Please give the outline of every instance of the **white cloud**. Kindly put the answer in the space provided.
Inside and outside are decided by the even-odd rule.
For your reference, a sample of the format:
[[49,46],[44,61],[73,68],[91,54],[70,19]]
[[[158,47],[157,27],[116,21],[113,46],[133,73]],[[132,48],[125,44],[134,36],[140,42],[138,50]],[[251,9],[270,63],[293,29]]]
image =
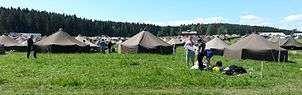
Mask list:
[[295,15],[290,15],[283,18],[279,23],[280,23],[279,28],[286,29],[291,29],[289,30],[293,29],[297,29],[301,31],[302,31],[302,14],[293,14]]
[[203,18],[197,18],[192,21],[195,23],[220,23],[228,21],[223,17],[219,16],[215,17]]
[[268,26],[272,24],[265,18],[253,15],[243,15],[245,16],[241,16],[240,19],[239,23],[242,24],[251,25],[264,26]]
[[203,18],[199,17],[194,19],[188,20],[178,20],[172,21],[160,22],[144,21],[144,23],[157,24],[155,25],[166,26],[168,25],[173,26],[178,26],[184,24],[196,24],[200,23],[204,24],[213,23],[224,23],[228,21],[223,17],[219,16],[216,16],[214,17]]
[[243,15],[245,16],[241,16],[240,19],[241,20],[261,20],[263,18],[253,15]]
[[289,22],[302,22],[302,14],[298,14],[296,15],[290,15],[284,18],[284,21]]
[[284,29],[290,29],[288,30],[295,29],[302,30],[302,14],[300,15],[292,15],[285,17],[282,18],[284,19],[277,19],[273,21],[270,18],[262,17],[254,15],[244,15],[239,17],[239,21],[230,20],[230,19],[222,17],[223,16],[207,17],[208,18],[199,17],[189,20],[184,20],[166,21],[159,21],[141,20],[139,22],[164,26],[170,25],[171,26],[178,26],[184,24],[195,24],[199,23],[203,24],[214,23],[226,23],[241,24],[248,25],[263,26],[267,26],[279,28]]

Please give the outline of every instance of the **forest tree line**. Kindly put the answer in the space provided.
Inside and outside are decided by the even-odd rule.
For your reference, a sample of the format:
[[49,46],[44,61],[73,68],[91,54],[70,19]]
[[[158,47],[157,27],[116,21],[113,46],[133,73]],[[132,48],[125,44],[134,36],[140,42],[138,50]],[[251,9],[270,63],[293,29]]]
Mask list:
[[287,34],[291,33],[293,31],[289,30],[279,29],[270,27],[262,26],[255,26],[232,24],[223,23],[209,24],[195,24],[175,26],[160,26],[152,24],[122,22],[104,21],[93,20],[84,18],[77,17],[76,15],[70,15],[54,13],[50,12],[25,9],[17,8],[8,8],[0,7],[0,34],[5,34],[13,32],[18,33],[40,33],[43,35],[49,35],[55,32],[60,28],[63,28],[65,32],[69,33],[71,35],[75,36],[80,34],[87,36],[97,36],[102,35],[127,37],[132,36],[141,31],[146,30],[158,36],[172,36],[179,35],[182,31],[186,31],[188,30],[192,31],[196,31],[200,34],[214,35],[215,34],[240,34],[242,35],[253,32],[283,32]]

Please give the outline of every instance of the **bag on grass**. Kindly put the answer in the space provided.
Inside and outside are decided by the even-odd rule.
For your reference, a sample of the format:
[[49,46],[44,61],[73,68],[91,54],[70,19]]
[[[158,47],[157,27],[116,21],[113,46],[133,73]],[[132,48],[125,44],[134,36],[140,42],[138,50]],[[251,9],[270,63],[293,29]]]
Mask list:
[[226,75],[230,75],[243,74],[248,72],[242,67],[234,65],[229,66],[228,68],[226,68],[225,73]]

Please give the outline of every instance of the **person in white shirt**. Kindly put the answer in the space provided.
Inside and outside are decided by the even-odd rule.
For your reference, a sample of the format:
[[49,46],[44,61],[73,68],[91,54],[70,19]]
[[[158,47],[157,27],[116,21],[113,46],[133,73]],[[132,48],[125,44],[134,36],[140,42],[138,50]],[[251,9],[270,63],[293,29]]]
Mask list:
[[189,40],[185,43],[184,47],[186,50],[186,63],[189,64],[191,63],[193,67],[194,65],[195,55],[195,51],[194,42],[192,38],[193,37],[189,37]]
[[123,41],[121,40],[123,39],[119,39],[118,44],[118,53],[121,54],[122,46],[123,45],[121,45]]

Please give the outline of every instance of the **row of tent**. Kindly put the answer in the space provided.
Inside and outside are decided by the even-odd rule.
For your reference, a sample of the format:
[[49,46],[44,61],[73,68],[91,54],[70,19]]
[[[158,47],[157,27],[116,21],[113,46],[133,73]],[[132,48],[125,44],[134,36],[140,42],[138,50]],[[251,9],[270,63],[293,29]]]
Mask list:
[[[251,34],[251,35],[241,39],[233,45],[229,46],[222,40],[220,38],[216,37],[212,39],[206,43],[206,49],[210,49],[213,50],[214,54],[221,55],[228,58],[247,59],[265,60],[270,61],[287,61],[288,59],[288,52],[287,50],[282,48],[278,45],[270,41],[259,35],[255,34]],[[150,33],[146,31],[142,31],[134,36],[128,40],[122,43],[122,52],[131,53],[143,53],[147,52],[166,53],[172,53],[173,51],[173,46],[169,43],[174,40],[175,42],[175,39],[171,39],[170,41],[166,42],[158,38]]]
[[297,41],[293,38],[291,37],[281,40],[279,39],[278,41],[270,39],[268,40],[261,36],[256,34],[252,34],[248,36],[241,39],[233,45],[229,46],[222,40],[218,38],[217,37],[206,43],[206,49],[210,49],[217,55],[223,55],[224,57],[242,59],[254,59],[259,60],[278,61],[287,61],[288,59],[288,51],[285,49],[294,50],[292,49],[297,50],[295,49],[301,50],[302,46],[302,44]]
[[[286,61],[288,56],[287,50],[282,48],[278,45],[270,41],[259,35],[255,34],[250,35],[241,39],[233,45],[229,46],[222,40],[216,37],[212,39],[205,37],[202,39],[208,41],[206,44],[206,49],[212,49],[216,55],[221,55],[231,58],[246,59],[270,60],[274,61],[281,60]],[[173,38],[166,42],[147,31],[142,31],[127,40],[121,44],[121,53],[151,53],[172,54],[173,52],[173,44],[184,44],[184,40]],[[91,42],[84,37],[80,36],[74,38],[67,33],[61,30],[35,43],[39,48],[39,49],[43,51],[54,52],[75,52],[90,51],[91,47],[97,47],[97,45]],[[24,47],[24,45],[21,46],[15,41],[11,38],[4,35],[0,37],[0,44],[4,44],[4,47]],[[300,43],[291,41],[293,40],[288,38],[287,42],[284,42],[283,45],[300,44]]]
[[302,50],[302,43],[299,42],[292,37],[285,38],[281,38],[277,36],[274,36],[268,39],[268,40],[276,44],[281,46],[283,48],[293,50]]
[[[42,51],[53,52],[76,52],[89,51],[91,47],[95,47],[97,46],[93,44],[88,41],[83,37],[79,36],[75,38],[71,36],[67,33],[62,31],[63,30],[60,30],[55,33],[47,37],[45,37],[41,40],[35,43],[39,48],[38,49]],[[26,51],[27,49],[27,41],[22,41],[22,43],[15,40],[11,37],[5,35],[1,35],[3,36],[0,36],[0,45],[6,49],[4,50],[9,50]],[[84,42],[81,42],[82,41]]]

